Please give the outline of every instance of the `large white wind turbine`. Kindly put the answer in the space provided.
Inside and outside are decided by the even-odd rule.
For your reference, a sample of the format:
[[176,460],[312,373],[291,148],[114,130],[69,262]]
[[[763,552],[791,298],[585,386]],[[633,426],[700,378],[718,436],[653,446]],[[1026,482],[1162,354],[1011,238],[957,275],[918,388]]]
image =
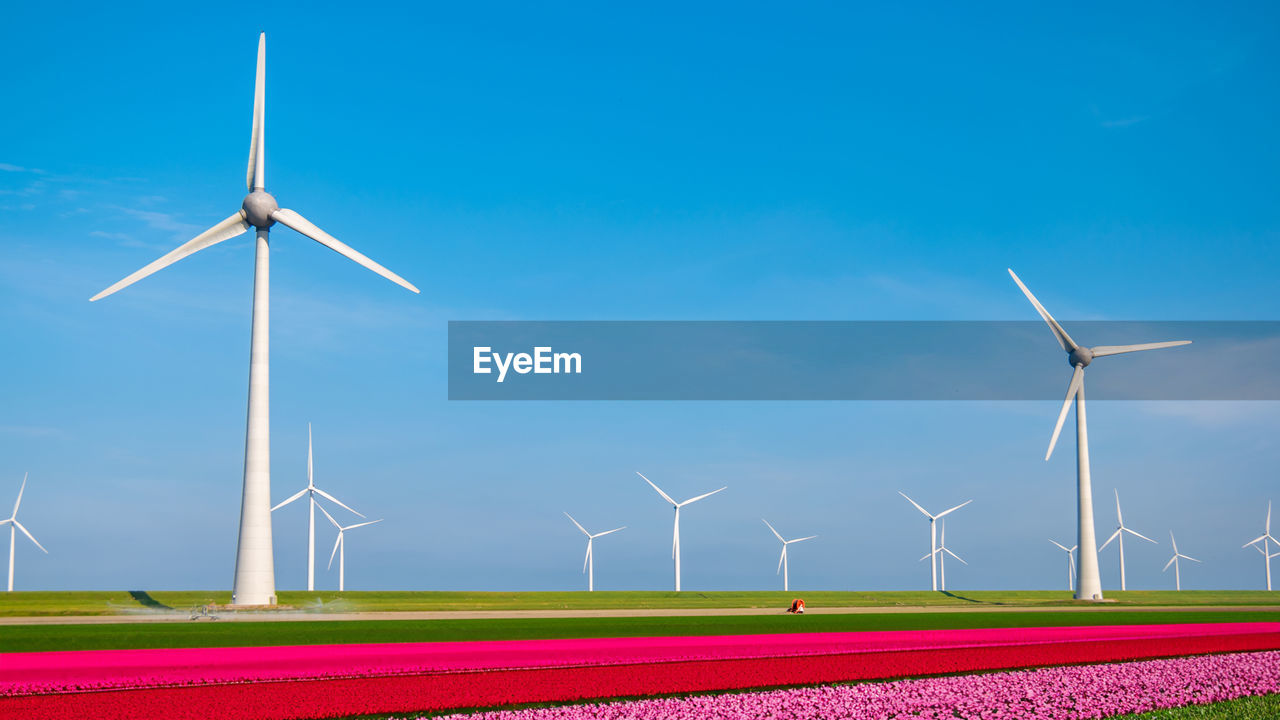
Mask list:
[[19,530],[40,549],[47,554],[48,552],[35,538],[17,519],[17,515],[27,480],[27,474],[25,474],[11,515],[9,519],[0,520],[0,527],[6,524],[10,525],[10,541],[7,591],[11,593],[14,589],[14,572],[16,537],[16,531]]
[[922,556],[919,561],[922,561],[936,555],[937,557],[939,569],[939,590],[945,592],[946,590],[945,573],[945,556],[950,555],[955,559],[966,565],[968,563],[962,559],[948,548],[945,543],[945,521],[939,521],[939,540],[938,545],[934,552]]
[[1266,573],[1266,587],[1268,591],[1272,591],[1271,570],[1271,559],[1280,556],[1280,553],[1275,554],[1271,554],[1270,543],[1275,542],[1280,547],[1280,541],[1273,537],[1270,532],[1271,512],[1271,503],[1268,501],[1268,508],[1266,516],[1264,534],[1242,546],[1245,547],[1254,546],[1263,553]]
[[594,535],[589,532],[568,513],[564,513],[578,529],[582,531],[588,538],[586,554],[584,560],[583,572],[588,574],[588,592],[594,592],[594,566],[593,545],[594,539],[625,529],[625,526],[594,534]]
[[973,501],[969,500],[936,515],[930,513],[900,490],[899,493],[929,519],[930,529],[930,552],[926,557],[930,557],[931,567],[932,590],[937,592],[939,588],[938,579],[937,550],[938,550],[937,529],[936,525],[937,520],[959,509]]
[[353,529],[378,523],[382,521],[381,519],[344,526],[340,525],[322,506],[318,506],[321,511],[338,530],[337,538],[327,568],[331,568],[335,554],[339,559],[339,591],[345,591],[345,532]]
[[762,520],[779,541],[782,542],[782,549],[777,572],[781,572],[784,580],[784,591],[789,591],[789,570],[788,547],[791,544],[797,543],[816,538],[817,536],[810,536],[789,540],[784,539],[767,521],[762,518]]
[[94,302],[201,250],[244,233],[251,228],[256,228],[256,251],[252,319],[248,409],[242,503],[232,604],[238,605],[274,605],[276,601],[270,514],[269,386],[269,228],[278,222],[325,246],[364,267],[416,293],[418,288],[325,232],[294,211],[279,207],[274,197],[265,191],[265,32],[259,39],[251,140],[246,181],[249,192],[236,213],[172,251],[90,298]]
[[285,500],[271,508],[272,512],[293,502],[307,495],[309,500],[307,591],[314,591],[315,522],[314,515],[315,509],[318,503],[316,495],[323,497],[343,508],[363,518],[365,516],[349,507],[328,493],[315,486],[313,476],[313,461],[311,423],[308,423],[307,487]]
[[1124,533],[1128,533],[1145,540],[1154,544],[1159,544],[1153,540],[1125,526],[1123,522],[1118,494],[1118,490],[1115,491],[1118,525],[1116,530],[1103,544],[1099,549],[1099,551],[1103,550],[1113,540],[1118,540],[1121,582],[1121,590],[1126,590],[1126,577],[1124,553],[1123,538]]
[[1162,572],[1167,571],[1171,564],[1175,570],[1175,586],[1176,590],[1180,591],[1180,572],[1178,560],[1185,559],[1197,562],[1201,562],[1195,558],[1179,553],[1174,536],[1172,531],[1170,531],[1172,545],[1174,552],[1173,556],[1164,567]]
[[1051,543],[1067,553],[1068,589],[1071,590],[1075,588],[1075,561],[1074,556],[1077,546],[1073,546],[1069,548],[1049,538]]
[[674,524],[672,554],[674,562],[674,583],[675,591],[681,591],[680,516],[681,508],[722,491],[728,487],[726,486],[711,492],[688,499],[682,502],[677,502],[668,495],[641,473],[637,472],[661,497],[673,506],[675,515]]
[[1052,454],[1073,399],[1076,406],[1078,503],[1078,542],[1080,561],[1075,598],[1086,600],[1102,600],[1102,593],[1098,563],[1092,502],[1084,385],[1084,370],[1095,358],[1138,351],[1151,350],[1190,344],[1190,340],[1115,346],[1096,346],[1092,348],[1077,345],[1061,326],[1046,310],[1010,268],[1009,274],[1048,325],[1061,348],[1068,353],[1069,364],[1075,368],[1045,457],[1046,462]]

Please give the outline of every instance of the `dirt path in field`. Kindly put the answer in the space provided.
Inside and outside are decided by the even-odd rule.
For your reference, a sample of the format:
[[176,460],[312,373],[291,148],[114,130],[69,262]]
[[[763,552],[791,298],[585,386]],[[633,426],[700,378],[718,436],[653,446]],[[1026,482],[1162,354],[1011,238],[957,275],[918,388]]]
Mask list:
[[[361,612],[334,613],[299,611],[222,611],[217,614],[217,622],[361,621],[372,620],[422,621],[476,619],[598,618],[648,617],[750,616],[786,614],[779,608],[665,608],[661,609],[603,609]],[[1247,611],[1254,612],[1280,612],[1280,606],[1117,606],[1111,605],[1041,606],[991,605],[978,604],[973,606],[907,606],[809,607],[807,615],[1002,612],[1113,612],[1136,611],[1211,612]],[[0,617],[0,625],[107,624],[138,623],[192,622],[189,612],[154,611],[102,616],[50,616]],[[202,618],[197,622],[210,622],[210,618]]]

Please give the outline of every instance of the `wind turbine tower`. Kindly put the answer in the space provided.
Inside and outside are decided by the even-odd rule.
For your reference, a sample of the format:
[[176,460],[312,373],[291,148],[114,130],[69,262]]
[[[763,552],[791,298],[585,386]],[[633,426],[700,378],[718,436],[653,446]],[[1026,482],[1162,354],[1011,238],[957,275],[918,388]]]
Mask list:
[[588,592],[594,592],[594,568],[593,545],[594,539],[625,529],[626,525],[621,527],[595,534],[590,533],[579,523],[572,516],[566,512],[564,513],[571,521],[588,539],[586,554],[584,560],[583,572],[588,574]]
[[900,490],[898,493],[929,519],[930,529],[930,551],[926,557],[930,557],[931,567],[932,591],[939,591],[937,555],[938,544],[937,537],[937,520],[959,509],[972,502],[972,500],[968,500],[936,515],[930,513]]
[[1103,549],[1113,540],[1118,540],[1121,582],[1121,590],[1126,590],[1126,576],[1123,541],[1123,537],[1124,533],[1128,533],[1154,544],[1159,544],[1153,540],[1125,526],[1123,522],[1118,494],[1118,490],[1115,491],[1118,525],[1117,529],[1099,549],[1100,552]]
[[1180,572],[1178,560],[1185,559],[1196,562],[1201,562],[1195,558],[1179,553],[1174,536],[1172,531],[1170,531],[1172,547],[1174,551],[1174,555],[1163,568],[1162,572],[1166,572],[1171,564],[1175,570],[1175,586],[1176,590],[1180,591]]
[[8,524],[10,528],[10,541],[7,592],[13,592],[14,586],[15,550],[16,542],[16,531],[20,530],[39,549],[47,554],[48,552],[35,538],[17,519],[17,515],[27,480],[27,474],[25,474],[11,515],[8,519],[0,520],[0,526]]
[[784,591],[789,591],[789,567],[788,548],[790,544],[797,543],[816,538],[817,536],[810,536],[789,540],[784,539],[767,521],[762,518],[762,520],[779,541],[782,542],[782,549],[777,572],[781,571],[784,582]]
[[1075,576],[1076,566],[1074,557],[1074,553],[1077,549],[1077,545],[1069,548],[1049,538],[1049,542],[1066,552],[1067,558],[1068,584],[1068,590],[1074,589],[1075,585]]
[[106,297],[194,253],[240,235],[253,228],[256,233],[248,405],[242,502],[232,604],[242,606],[275,605],[276,601],[270,509],[269,368],[269,229],[278,222],[415,293],[420,292],[412,284],[320,229],[298,213],[278,206],[276,199],[265,190],[265,32],[259,38],[251,139],[246,180],[249,192],[238,211],[196,237],[90,298],[91,302]]
[[945,521],[939,521],[939,540],[937,548],[932,552],[920,558],[920,562],[933,556],[937,556],[939,572],[939,590],[946,592],[945,571],[945,555],[950,555],[955,559],[966,565],[968,563],[962,559],[948,548],[945,543]]
[[321,511],[338,530],[336,541],[327,568],[331,568],[336,554],[339,560],[339,592],[345,591],[345,532],[357,528],[379,523],[381,519],[345,526],[340,525],[323,507],[319,506]]
[[1271,559],[1280,556],[1280,553],[1271,554],[1270,543],[1275,542],[1280,547],[1280,541],[1270,534],[1271,510],[1271,505],[1269,501],[1265,523],[1264,534],[1241,547],[1255,546],[1263,554],[1266,574],[1266,587],[1267,591],[1272,591],[1271,566]]
[[1010,268],[1009,274],[1049,327],[1062,350],[1068,354],[1068,362],[1074,369],[1061,410],[1045,457],[1046,461],[1050,458],[1073,400],[1076,408],[1077,452],[1077,487],[1078,545],[1080,556],[1079,572],[1074,598],[1084,600],[1099,600],[1103,598],[1098,562],[1092,500],[1084,383],[1084,369],[1096,358],[1119,354],[1185,345],[1191,341],[1176,341],[1117,346],[1097,346],[1090,348],[1078,345],[1040,303]]
[[637,472],[662,498],[674,507],[674,524],[672,554],[674,562],[674,587],[676,592],[681,592],[681,557],[680,534],[680,512],[681,508],[722,491],[728,487],[726,486],[708,493],[691,498],[682,502],[677,502],[668,495],[641,473]]

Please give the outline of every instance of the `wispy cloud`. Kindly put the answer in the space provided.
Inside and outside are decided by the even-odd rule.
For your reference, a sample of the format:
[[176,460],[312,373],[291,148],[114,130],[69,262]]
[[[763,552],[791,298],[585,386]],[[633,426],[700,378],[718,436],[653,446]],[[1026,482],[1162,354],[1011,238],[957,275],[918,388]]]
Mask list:
[[19,173],[45,174],[44,170],[33,168],[28,168],[8,163],[0,162],[0,171],[6,172]]
[[116,210],[141,221],[151,229],[171,234],[175,239],[186,240],[204,229],[198,225],[181,220],[178,214],[154,210],[144,210],[121,206],[113,206]]

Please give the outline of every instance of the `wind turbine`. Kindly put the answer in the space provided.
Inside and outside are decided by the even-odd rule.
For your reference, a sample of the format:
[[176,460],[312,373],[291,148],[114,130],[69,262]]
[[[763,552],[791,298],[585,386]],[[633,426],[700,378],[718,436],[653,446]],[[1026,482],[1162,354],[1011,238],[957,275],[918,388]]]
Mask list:
[[0,527],[6,524],[10,525],[10,542],[7,591],[11,593],[14,589],[14,570],[15,560],[16,530],[20,530],[25,535],[40,549],[47,554],[48,552],[17,519],[17,514],[25,488],[28,475],[24,473],[24,477],[11,515],[9,519],[0,520]]
[[238,211],[196,237],[90,298],[92,303],[199,251],[256,228],[256,247],[252,319],[248,406],[242,503],[232,604],[237,605],[274,605],[276,601],[270,513],[269,368],[269,230],[276,222],[292,229],[368,269],[417,294],[418,288],[325,232],[294,211],[279,207],[274,197],[265,191],[265,32],[259,38],[251,140],[246,181],[249,192]]
[[789,540],[784,539],[767,521],[762,518],[762,520],[775,536],[783,544],[777,572],[781,572],[784,580],[784,591],[789,591],[789,572],[788,547],[790,544],[797,543],[816,538],[817,536],[810,536]]
[[944,592],[946,591],[945,576],[945,555],[949,554],[955,559],[966,565],[968,563],[945,546],[945,521],[939,523],[940,529],[940,534],[938,546],[934,551],[920,558],[920,562],[935,555],[938,557],[939,573],[939,589]]
[[1078,546],[1073,546],[1069,548],[1049,538],[1050,542],[1067,553],[1068,589],[1071,590],[1075,588],[1075,561],[1073,553],[1075,552]]
[[322,506],[317,505],[321,511],[338,530],[338,534],[327,569],[331,569],[335,554],[339,556],[339,592],[345,591],[345,532],[357,528],[382,522],[382,519],[345,526],[340,525]]
[[1068,360],[1074,371],[1045,458],[1050,459],[1073,399],[1076,406],[1078,547],[1081,554],[1078,581],[1074,597],[1083,600],[1102,600],[1102,592],[1098,563],[1092,501],[1084,385],[1084,370],[1095,358],[1138,351],[1151,350],[1190,344],[1190,340],[1115,346],[1096,346],[1092,348],[1077,345],[1061,326],[1046,310],[1010,268],[1009,274],[1048,325],[1061,348],[1068,353]]
[[595,534],[589,533],[585,528],[566,512],[564,513],[578,529],[582,531],[588,538],[586,554],[584,560],[583,572],[588,574],[588,592],[594,592],[594,568],[593,545],[594,539],[625,529],[626,525],[621,527]]
[[307,487],[282,502],[271,508],[271,513],[301,498],[305,495],[309,495],[308,554],[307,577],[307,591],[314,591],[315,522],[314,515],[315,509],[318,504],[315,496],[320,495],[341,507],[363,518],[364,516],[341,502],[331,495],[315,486],[313,479],[313,461],[311,424],[308,423]]
[[936,524],[937,520],[959,509],[973,501],[969,500],[936,515],[930,513],[900,490],[899,493],[929,519],[930,527],[930,553],[925,557],[931,557],[931,563],[932,590],[936,592],[939,588],[938,582],[937,549],[937,529]]
[[1272,554],[1270,548],[1270,543],[1275,542],[1280,546],[1280,541],[1270,534],[1271,508],[1271,504],[1269,501],[1265,524],[1265,530],[1263,535],[1245,544],[1243,547],[1255,546],[1258,550],[1262,552],[1266,569],[1266,584],[1268,592],[1272,590],[1271,573],[1271,566],[1270,561],[1275,557],[1280,556],[1280,553]]
[[1174,555],[1164,567],[1162,572],[1167,571],[1170,565],[1174,565],[1175,573],[1176,590],[1180,591],[1180,573],[1178,560],[1181,558],[1197,562],[1202,562],[1194,558],[1181,554],[1178,551],[1175,538],[1172,531],[1170,531],[1172,547],[1174,551]]
[[680,512],[681,508],[722,491],[728,487],[726,486],[711,492],[688,499],[682,502],[675,501],[645,476],[637,471],[637,475],[641,477],[665,500],[673,506],[675,515],[674,524],[672,553],[674,564],[675,592],[681,591],[681,566],[680,543]]
[[1125,526],[1123,522],[1118,494],[1118,490],[1115,491],[1118,526],[1116,530],[1099,549],[1099,551],[1103,550],[1113,540],[1118,540],[1120,563],[1121,587],[1122,591],[1126,589],[1126,579],[1124,555],[1123,540],[1123,533],[1128,533],[1145,540],[1154,544],[1159,544],[1153,540]]

